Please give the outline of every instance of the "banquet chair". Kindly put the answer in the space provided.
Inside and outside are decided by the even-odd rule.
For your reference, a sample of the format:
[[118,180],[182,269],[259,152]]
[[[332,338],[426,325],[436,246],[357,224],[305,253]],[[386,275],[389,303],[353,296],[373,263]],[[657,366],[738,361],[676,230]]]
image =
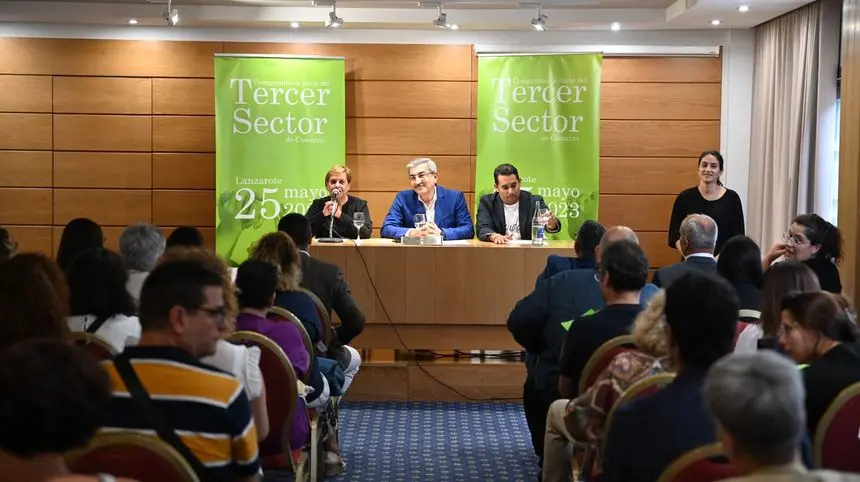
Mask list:
[[720,443],[715,443],[693,449],[684,454],[672,463],[661,475],[657,482],[714,482],[733,477],[737,475],[735,468],[730,464]]
[[115,477],[129,478],[141,482],[201,482],[187,461],[170,445],[158,438],[129,432],[97,434],[85,448],[71,452],[66,457],[66,462],[71,472],[86,475],[110,474]]
[[76,331],[72,333],[72,338],[75,344],[83,348],[98,361],[102,361],[112,359],[118,354],[113,346],[108,343],[104,338],[92,333]]
[[860,427],[860,383],[855,383],[844,389],[831,403],[818,425],[815,433],[813,454],[814,458],[814,463],[817,468],[853,473],[860,473],[860,438],[858,438],[858,427]]

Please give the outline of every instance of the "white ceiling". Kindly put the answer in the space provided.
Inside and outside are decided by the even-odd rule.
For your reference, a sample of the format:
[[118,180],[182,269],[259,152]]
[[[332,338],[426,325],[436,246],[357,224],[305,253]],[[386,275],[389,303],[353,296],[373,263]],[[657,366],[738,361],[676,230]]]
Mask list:
[[[548,16],[547,26],[549,30],[607,30],[613,22],[620,22],[624,30],[748,29],[806,4],[813,0],[544,0],[443,0],[443,8],[450,22],[458,24],[463,30],[531,30],[530,20],[536,16],[537,4],[542,3],[543,13]],[[300,22],[301,28],[322,28],[331,7],[317,6],[310,0],[174,0],[173,6],[181,11],[181,21],[178,27],[263,28],[289,28],[290,22]],[[129,18],[138,19],[138,26],[163,26],[167,0],[0,0],[0,22],[17,22],[74,25],[126,25]],[[338,0],[336,13],[345,20],[344,29],[433,29],[432,21],[438,15],[435,8],[422,8],[417,0]],[[747,5],[751,9],[744,14],[738,11],[739,5]],[[712,19],[719,19],[721,24],[715,27],[710,24]]]

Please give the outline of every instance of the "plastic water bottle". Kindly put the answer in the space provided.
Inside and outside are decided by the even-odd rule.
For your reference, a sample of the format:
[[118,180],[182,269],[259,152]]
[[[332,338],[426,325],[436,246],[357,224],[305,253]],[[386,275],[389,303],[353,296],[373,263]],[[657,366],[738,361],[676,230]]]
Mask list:
[[534,213],[532,221],[532,235],[531,240],[533,246],[542,246],[545,242],[545,230],[542,217],[541,216],[541,208],[540,203],[536,201]]

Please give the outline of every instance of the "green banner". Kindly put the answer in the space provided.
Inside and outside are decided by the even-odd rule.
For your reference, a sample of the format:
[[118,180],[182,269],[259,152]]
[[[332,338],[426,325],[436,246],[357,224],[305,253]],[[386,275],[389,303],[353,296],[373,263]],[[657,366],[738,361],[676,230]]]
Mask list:
[[235,265],[247,259],[249,247],[264,234],[275,230],[279,219],[290,212],[305,213],[313,199],[327,195],[324,185],[324,175],[331,166],[345,162],[345,61],[340,58],[295,58],[239,56],[224,55],[215,57],[216,152],[216,251]]
[[543,197],[551,211],[563,222],[564,229],[556,235],[548,234],[550,239],[573,239],[582,222],[588,219],[596,220],[598,215],[599,169],[600,90],[602,54],[552,55],[484,56],[479,58],[477,125],[477,154],[475,179],[476,207],[481,195],[494,192],[493,171],[498,164],[511,163],[519,170],[522,188]]

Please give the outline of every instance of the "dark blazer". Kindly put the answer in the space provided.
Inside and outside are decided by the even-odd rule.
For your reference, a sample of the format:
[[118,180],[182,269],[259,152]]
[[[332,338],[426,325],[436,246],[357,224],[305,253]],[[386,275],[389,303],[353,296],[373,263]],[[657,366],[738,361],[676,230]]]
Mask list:
[[[655,482],[671,463],[687,451],[700,446],[716,442],[714,427],[704,405],[702,391],[706,371],[692,366],[685,366],[672,383],[656,393],[632,401],[616,409],[606,441],[601,482]],[[659,443],[655,443],[655,434],[659,434]]]
[[542,280],[546,280],[559,273],[565,271],[579,269],[596,269],[596,260],[592,257],[567,257],[556,255],[549,255],[547,258],[547,263],[544,270],[536,279],[535,286]]
[[[341,208],[341,216],[334,219],[332,233],[333,237],[354,239],[358,237],[363,238],[370,238],[372,231],[372,222],[367,201],[349,194],[347,201]],[[323,216],[325,204],[331,199],[328,195],[314,200],[308,209],[306,215],[311,224],[313,236],[319,238],[327,238],[329,234],[329,228],[332,221],[330,216]],[[353,223],[353,214],[361,211],[365,216],[365,222],[359,232]]]
[[[474,238],[474,226],[462,192],[445,188],[436,184],[435,224],[442,230],[444,239],[448,240],[469,239]],[[414,190],[404,190],[397,194],[383,222],[380,237],[398,239],[405,235],[408,230],[414,228],[414,215],[427,212]]]
[[717,267],[716,260],[712,257],[692,256],[688,256],[685,261],[661,268],[656,271],[653,278],[652,283],[658,287],[666,287],[673,281],[689,271],[694,270],[698,270],[710,274],[717,275]]
[[[488,241],[490,236],[495,233],[506,235],[506,224],[504,210],[504,203],[499,194],[495,191],[494,193],[481,196],[477,212],[477,234],[479,240]],[[547,208],[541,195],[534,195],[527,191],[521,189],[519,200],[519,221],[521,240],[531,240],[531,221],[534,215],[536,201],[540,203],[541,207]],[[561,229],[560,219],[557,229],[553,230],[546,229],[550,233],[558,233]]]
[[348,344],[363,331],[365,324],[365,317],[356,304],[338,266],[314,258],[302,250],[301,254],[302,264],[302,277],[301,286],[311,291],[321,300],[330,316],[334,309],[341,321],[341,325],[334,329],[339,341],[343,344]]

